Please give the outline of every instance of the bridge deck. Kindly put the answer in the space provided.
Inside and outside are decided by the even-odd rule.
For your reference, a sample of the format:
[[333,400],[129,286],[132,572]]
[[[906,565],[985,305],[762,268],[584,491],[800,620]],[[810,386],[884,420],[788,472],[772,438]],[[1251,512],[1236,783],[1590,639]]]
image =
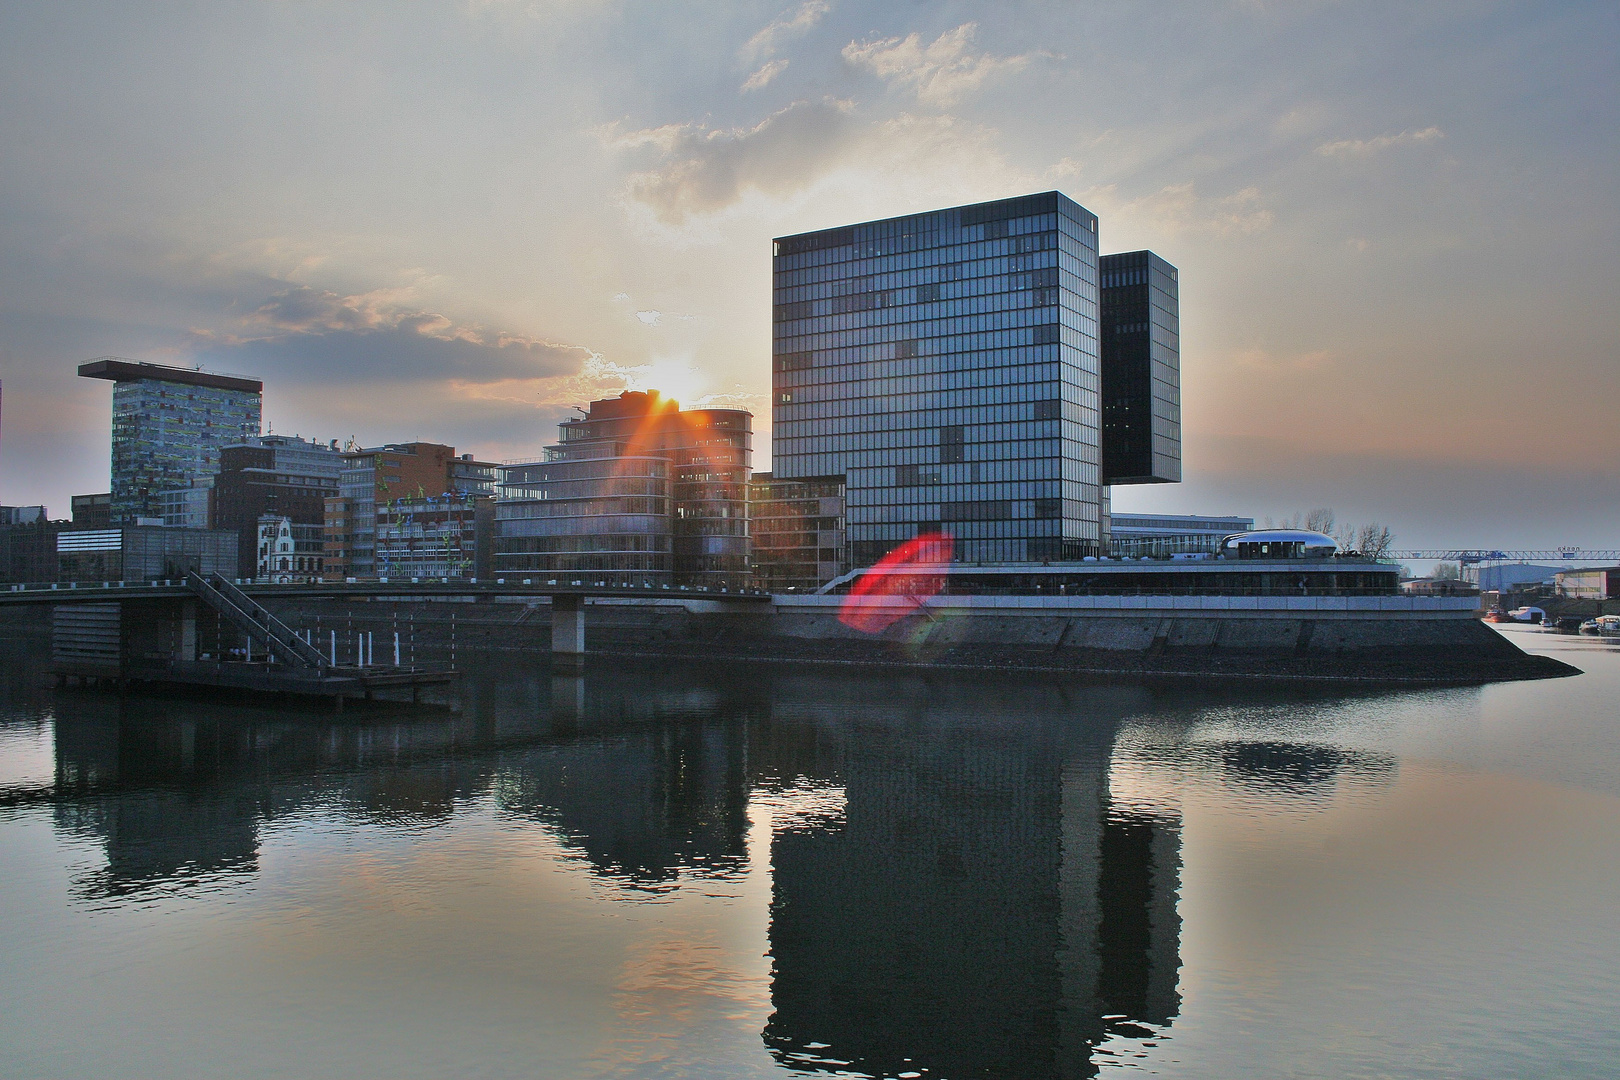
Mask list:
[[[758,590],[717,590],[704,587],[642,587],[592,584],[583,579],[531,579],[511,580],[444,580],[336,582],[290,584],[242,583],[239,588],[254,598],[398,598],[471,597],[476,599],[560,597],[721,601],[731,603],[770,603],[771,594]],[[115,600],[193,598],[197,595],[181,580],[144,582],[27,583],[0,587],[0,604],[106,602]]]

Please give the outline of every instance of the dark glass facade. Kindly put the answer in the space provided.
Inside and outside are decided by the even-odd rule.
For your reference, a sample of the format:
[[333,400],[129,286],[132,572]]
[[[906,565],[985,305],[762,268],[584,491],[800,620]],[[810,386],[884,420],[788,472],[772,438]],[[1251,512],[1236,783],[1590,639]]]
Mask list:
[[678,403],[654,393],[628,392],[619,397],[592,402],[586,415],[560,424],[560,440],[543,461],[503,467],[493,567],[496,574],[585,574],[596,580],[627,584],[684,584],[741,589],[749,584],[748,482],[752,455],[751,413],[729,409],[681,410]]
[[1056,191],[776,239],[774,252],[773,471],[778,481],[842,475],[846,480],[848,541],[852,564],[867,565],[919,533],[946,531],[955,536],[955,558],[964,561],[1037,561],[1099,555],[1103,541],[1100,446],[1097,218]]
[[1102,366],[1102,458],[1104,482],[1111,485],[1181,482],[1178,273],[1175,267],[1148,250],[1101,256],[1099,269],[1101,274],[1100,327]]

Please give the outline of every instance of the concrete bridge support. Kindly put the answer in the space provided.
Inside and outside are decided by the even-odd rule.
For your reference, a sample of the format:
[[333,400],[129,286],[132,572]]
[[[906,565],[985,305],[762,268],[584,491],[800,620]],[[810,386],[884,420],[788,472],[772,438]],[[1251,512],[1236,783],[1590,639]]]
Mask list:
[[552,597],[552,659],[554,669],[560,672],[577,672],[583,670],[585,657],[585,641],[584,598],[576,595],[558,595]]

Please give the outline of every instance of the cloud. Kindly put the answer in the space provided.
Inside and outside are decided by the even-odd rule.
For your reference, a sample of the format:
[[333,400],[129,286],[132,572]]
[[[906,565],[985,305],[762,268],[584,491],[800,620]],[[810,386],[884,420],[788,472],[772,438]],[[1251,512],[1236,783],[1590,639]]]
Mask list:
[[1364,140],[1342,140],[1321,144],[1315,149],[1318,154],[1328,157],[1368,157],[1394,146],[1420,144],[1444,138],[1444,133],[1440,128],[1433,126],[1417,131],[1405,130],[1397,134],[1380,136]]
[[916,32],[903,38],[889,38],[850,43],[842,51],[843,58],[853,66],[866,69],[893,85],[913,90],[919,101],[941,106],[951,104],[963,95],[977,90],[991,77],[1003,72],[1016,72],[1027,65],[1033,54],[1003,57],[972,53],[970,47],[977,32],[977,23],[968,22],[942,34],[926,47]]
[[1265,231],[1275,222],[1273,213],[1261,205],[1261,193],[1257,187],[1250,186],[1226,196],[1209,198],[1198,195],[1193,181],[1187,181],[1135,199],[1120,201],[1115,198],[1115,185],[1093,189],[1083,194],[1081,201],[1096,210],[1096,204],[1111,206],[1110,213],[1134,217],[1166,234],[1197,233],[1222,236],[1245,235]]
[[244,319],[241,334],[192,331],[192,355],[226,369],[255,371],[282,377],[302,375],[325,383],[428,381],[494,382],[515,378],[547,378],[577,371],[595,353],[582,346],[559,344],[456,322],[441,314],[401,305],[403,290],[383,290],[351,296],[295,285],[269,298]]
[[803,34],[813,27],[832,8],[828,0],[806,0],[790,13],[784,13],[752,37],[741,51],[743,56],[750,59],[773,56],[785,40]]
[[679,224],[691,215],[709,212],[733,203],[749,188],[776,195],[800,189],[826,162],[837,157],[860,132],[849,103],[828,98],[818,102],[796,102],[751,128],[710,129],[698,124],[671,125],[627,133],[610,141],[617,149],[654,151],[659,159],[654,167],[633,174],[629,179],[629,197],[650,207],[664,223]]
[[764,88],[782,72],[789,64],[788,59],[782,58],[767,62],[752,74],[741,86],[741,92],[748,92]]

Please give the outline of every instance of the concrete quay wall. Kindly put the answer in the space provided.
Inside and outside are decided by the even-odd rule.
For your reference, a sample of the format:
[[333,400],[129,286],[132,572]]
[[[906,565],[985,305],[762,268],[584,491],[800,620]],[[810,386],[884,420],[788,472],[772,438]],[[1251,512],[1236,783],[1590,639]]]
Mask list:
[[[1468,598],[1318,597],[961,596],[881,599],[860,609],[888,624],[878,633],[863,633],[840,620],[844,597],[783,595],[770,604],[745,606],[707,600],[596,600],[585,605],[586,651],[591,657],[638,656],[677,660],[869,665],[1087,673],[1396,683],[1463,684],[1573,674],[1576,670],[1546,657],[1529,656],[1479,620]],[[403,630],[419,658],[445,659],[452,634],[459,649],[510,651],[542,657],[550,650],[550,605],[544,602],[428,603],[381,599],[374,601],[273,601],[269,605],[292,624],[337,628],[340,641],[354,631],[375,630],[379,654]]]

